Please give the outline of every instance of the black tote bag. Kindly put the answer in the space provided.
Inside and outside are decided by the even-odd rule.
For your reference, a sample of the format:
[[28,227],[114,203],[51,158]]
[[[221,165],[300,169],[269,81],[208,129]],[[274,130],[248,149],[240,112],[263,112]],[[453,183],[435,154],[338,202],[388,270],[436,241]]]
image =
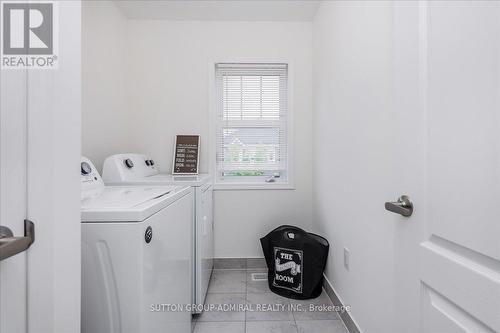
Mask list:
[[264,237],[260,239],[268,269],[268,281],[269,287],[274,293],[288,298],[297,299],[308,299],[317,297],[322,293],[323,273],[326,263],[329,247],[328,241],[324,238],[318,235],[307,232],[299,228],[287,225],[283,225],[275,229]]

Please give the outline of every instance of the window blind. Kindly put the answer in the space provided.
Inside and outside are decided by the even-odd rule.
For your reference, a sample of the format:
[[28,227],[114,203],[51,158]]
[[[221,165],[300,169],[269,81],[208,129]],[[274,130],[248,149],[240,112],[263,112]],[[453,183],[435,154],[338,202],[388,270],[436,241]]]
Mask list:
[[288,150],[287,117],[288,110],[287,99],[288,90],[287,74],[288,68],[287,64],[231,64],[216,64],[217,109],[217,172],[218,180],[224,182],[286,182],[288,177]]

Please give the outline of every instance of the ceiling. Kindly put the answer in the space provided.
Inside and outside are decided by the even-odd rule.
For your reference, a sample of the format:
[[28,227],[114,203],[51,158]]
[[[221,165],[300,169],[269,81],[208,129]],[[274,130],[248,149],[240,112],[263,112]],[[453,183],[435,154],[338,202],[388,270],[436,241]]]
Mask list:
[[143,1],[139,0],[115,0],[115,3],[125,16],[132,19],[155,19],[178,20],[202,20],[225,21],[312,21],[320,2],[315,0],[147,0]]

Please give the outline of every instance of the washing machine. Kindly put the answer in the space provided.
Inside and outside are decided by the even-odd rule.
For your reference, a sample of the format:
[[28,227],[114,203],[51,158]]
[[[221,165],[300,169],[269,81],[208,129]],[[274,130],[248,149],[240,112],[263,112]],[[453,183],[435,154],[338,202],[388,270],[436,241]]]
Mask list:
[[190,246],[193,196],[193,188],[177,186],[154,187],[150,186],[105,186],[99,174],[90,160],[82,157],[81,170],[82,269],[82,314],[81,331],[85,333],[101,332],[140,333],[162,332],[183,333],[191,332],[191,311],[183,311],[182,307],[191,303],[191,283],[186,277],[191,275],[192,257]]
[[[193,278],[192,285],[193,289],[192,296],[192,303],[198,305],[203,305],[205,300],[208,287],[213,268],[214,248],[213,192],[212,178],[208,174],[178,176],[160,173],[154,161],[146,155],[132,154],[118,154],[106,158],[103,167],[103,180],[108,185],[121,185],[125,184],[140,185],[168,185],[189,186],[194,189],[194,198],[193,243]],[[199,306],[193,308],[193,313],[200,313],[203,307]]]

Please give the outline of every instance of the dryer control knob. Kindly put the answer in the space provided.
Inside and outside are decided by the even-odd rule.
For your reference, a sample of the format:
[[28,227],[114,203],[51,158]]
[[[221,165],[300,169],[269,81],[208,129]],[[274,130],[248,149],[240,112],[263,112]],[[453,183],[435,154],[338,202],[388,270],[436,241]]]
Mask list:
[[124,161],[125,165],[129,168],[132,168],[134,165],[131,159],[127,159]]
[[145,160],[145,164],[148,166],[152,165],[150,164],[150,160]]
[[90,165],[86,162],[82,162],[81,165],[81,173],[82,175],[86,175],[90,174],[92,170]]
[[150,160],[150,165],[153,166],[155,164],[153,160]]

